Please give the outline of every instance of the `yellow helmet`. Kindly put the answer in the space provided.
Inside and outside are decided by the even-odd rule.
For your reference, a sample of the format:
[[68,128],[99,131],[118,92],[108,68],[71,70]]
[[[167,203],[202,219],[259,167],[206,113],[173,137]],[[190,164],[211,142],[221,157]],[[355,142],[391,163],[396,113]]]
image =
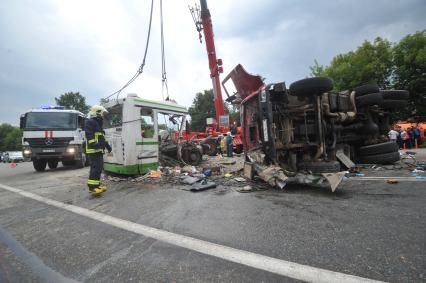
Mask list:
[[94,105],[90,108],[89,113],[89,117],[102,117],[109,112],[102,106],[98,105]]

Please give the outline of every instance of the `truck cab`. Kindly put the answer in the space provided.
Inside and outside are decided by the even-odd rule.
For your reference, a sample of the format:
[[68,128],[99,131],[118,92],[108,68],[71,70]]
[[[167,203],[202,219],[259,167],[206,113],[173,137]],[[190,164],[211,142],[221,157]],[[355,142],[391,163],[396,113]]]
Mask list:
[[23,131],[22,146],[23,156],[25,160],[31,160],[36,171],[45,171],[46,165],[51,169],[57,168],[59,161],[65,166],[71,166],[84,167],[87,163],[85,152],[85,138],[84,127],[85,115],[81,112],[74,110],[68,110],[61,106],[48,106],[35,109],[33,109],[21,115],[20,123],[20,127]]

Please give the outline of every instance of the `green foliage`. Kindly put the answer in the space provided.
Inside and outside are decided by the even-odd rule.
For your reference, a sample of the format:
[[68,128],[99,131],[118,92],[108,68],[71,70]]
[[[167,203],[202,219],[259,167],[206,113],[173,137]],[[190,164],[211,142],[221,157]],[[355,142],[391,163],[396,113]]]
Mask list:
[[158,130],[168,130],[168,128],[166,124],[158,124]]
[[[206,123],[206,118],[215,118],[216,114],[214,102],[214,97],[212,88],[211,90],[206,90],[202,93],[197,93],[192,105],[188,110],[189,114],[191,118],[191,131],[205,131]],[[240,122],[240,113],[238,108],[232,105],[225,104],[224,105],[225,113],[229,113],[231,120],[238,122]]]
[[109,99],[103,98],[101,98],[100,101],[100,105],[104,105],[109,102]]
[[191,131],[204,131],[206,124],[206,118],[215,117],[216,113],[215,111],[213,91],[211,88],[210,90],[206,90],[202,93],[197,93],[195,98],[194,98],[192,106],[188,110],[189,114],[191,118]]
[[62,106],[63,106],[67,109],[72,109],[77,110],[85,114],[87,114],[88,111],[90,107],[86,104],[86,98],[83,96],[78,92],[68,92],[59,96],[59,98],[55,98],[56,104]]
[[229,107],[226,106],[228,105],[224,105],[228,108],[231,121],[233,121],[239,123],[240,123],[240,112],[238,107],[233,105],[232,105]]
[[393,84],[396,89],[405,89],[410,92],[409,105],[404,112],[406,115],[417,116],[423,116],[422,120],[426,120],[426,93],[426,30],[418,32],[412,35],[408,35],[401,40],[394,48],[394,64],[395,68],[393,80]]
[[412,35],[408,35],[402,39],[399,43],[393,44],[386,40],[379,37],[372,42],[366,41],[354,51],[338,55],[333,58],[329,66],[320,66],[316,60],[314,66],[310,67],[312,76],[326,76],[333,79],[335,90],[339,91],[352,88],[367,83],[376,83],[381,89],[404,89],[410,91],[409,102],[409,106],[395,113],[392,113],[393,120],[406,119],[415,116],[419,119],[426,120],[426,33],[425,29]]
[[1,124],[0,127],[0,151],[10,151],[21,150],[22,146],[22,132],[19,128],[11,126],[10,124]]
[[147,123],[145,119],[143,118],[141,118],[141,124],[142,136],[145,138],[153,138],[154,136],[154,125],[151,123]]

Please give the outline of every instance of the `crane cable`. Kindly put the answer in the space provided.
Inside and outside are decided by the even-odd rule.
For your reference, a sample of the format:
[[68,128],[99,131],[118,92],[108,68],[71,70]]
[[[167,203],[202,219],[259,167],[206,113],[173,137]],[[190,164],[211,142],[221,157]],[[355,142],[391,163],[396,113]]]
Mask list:
[[[166,68],[165,54],[164,41],[163,22],[163,15],[162,0],[160,0],[160,16],[161,36],[161,53],[162,59],[161,57],[162,63],[162,97],[164,102],[164,100],[168,101],[170,98],[169,99],[168,86]],[[165,100],[164,97],[164,91],[166,91],[166,98]]]
[[146,41],[145,49],[142,63],[141,64],[136,72],[130,80],[121,88],[115,92],[111,94],[105,98],[106,100],[115,95],[117,95],[116,99],[118,99],[119,95],[121,92],[123,90],[136,80],[136,79],[143,71],[145,65],[148,48],[150,39],[151,30],[152,18],[153,12],[154,0],[151,0],[151,5],[149,23]]

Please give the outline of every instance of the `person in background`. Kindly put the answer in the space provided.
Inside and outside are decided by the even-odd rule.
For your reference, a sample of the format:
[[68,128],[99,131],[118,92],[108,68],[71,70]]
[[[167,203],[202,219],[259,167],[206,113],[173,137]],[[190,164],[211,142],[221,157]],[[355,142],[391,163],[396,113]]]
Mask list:
[[397,142],[397,138],[399,134],[398,132],[393,129],[391,129],[388,133],[389,140],[392,141],[396,143]]
[[407,148],[411,148],[411,145],[410,138],[408,133],[404,128],[401,132],[401,137],[403,142],[403,146],[405,146]]
[[403,147],[403,141],[401,135],[401,133],[402,131],[400,127],[397,130],[398,135],[397,136],[397,143],[399,147],[399,149],[402,149]]
[[231,126],[230,129],[231,135],[234,136],[237,134],[237,125],[235,121]]
[[[415,141],[417,141],[417,144],[418,146],[421,145],[421,135],[420,135],[421,133],[418,127],[417,126],[413,128],[414,138]],[[415,142],[413,142],[413,145],[415,145]]]
[[409,127],[411,128],[408,128],[407,132],[409,136],[409,140],[410,146],[409,145],[410,150],[414,145],[415,143],[414,128],[414,127]]
[[9,162],[9,154],[7,151],[3,156],[3,161],[4,163]]
[[226,143],[226,139],[227,135],[225,134],[224,133],[221,137],[220,142],[220,150],[222,155],[226,154],[226,150],[227,148]]
[[231,132],[227,132],[226,141],[226,147],[227,153],[227,157],[233,157],[233,145],[232,140],[233,142],[233,136],[232,138]]

